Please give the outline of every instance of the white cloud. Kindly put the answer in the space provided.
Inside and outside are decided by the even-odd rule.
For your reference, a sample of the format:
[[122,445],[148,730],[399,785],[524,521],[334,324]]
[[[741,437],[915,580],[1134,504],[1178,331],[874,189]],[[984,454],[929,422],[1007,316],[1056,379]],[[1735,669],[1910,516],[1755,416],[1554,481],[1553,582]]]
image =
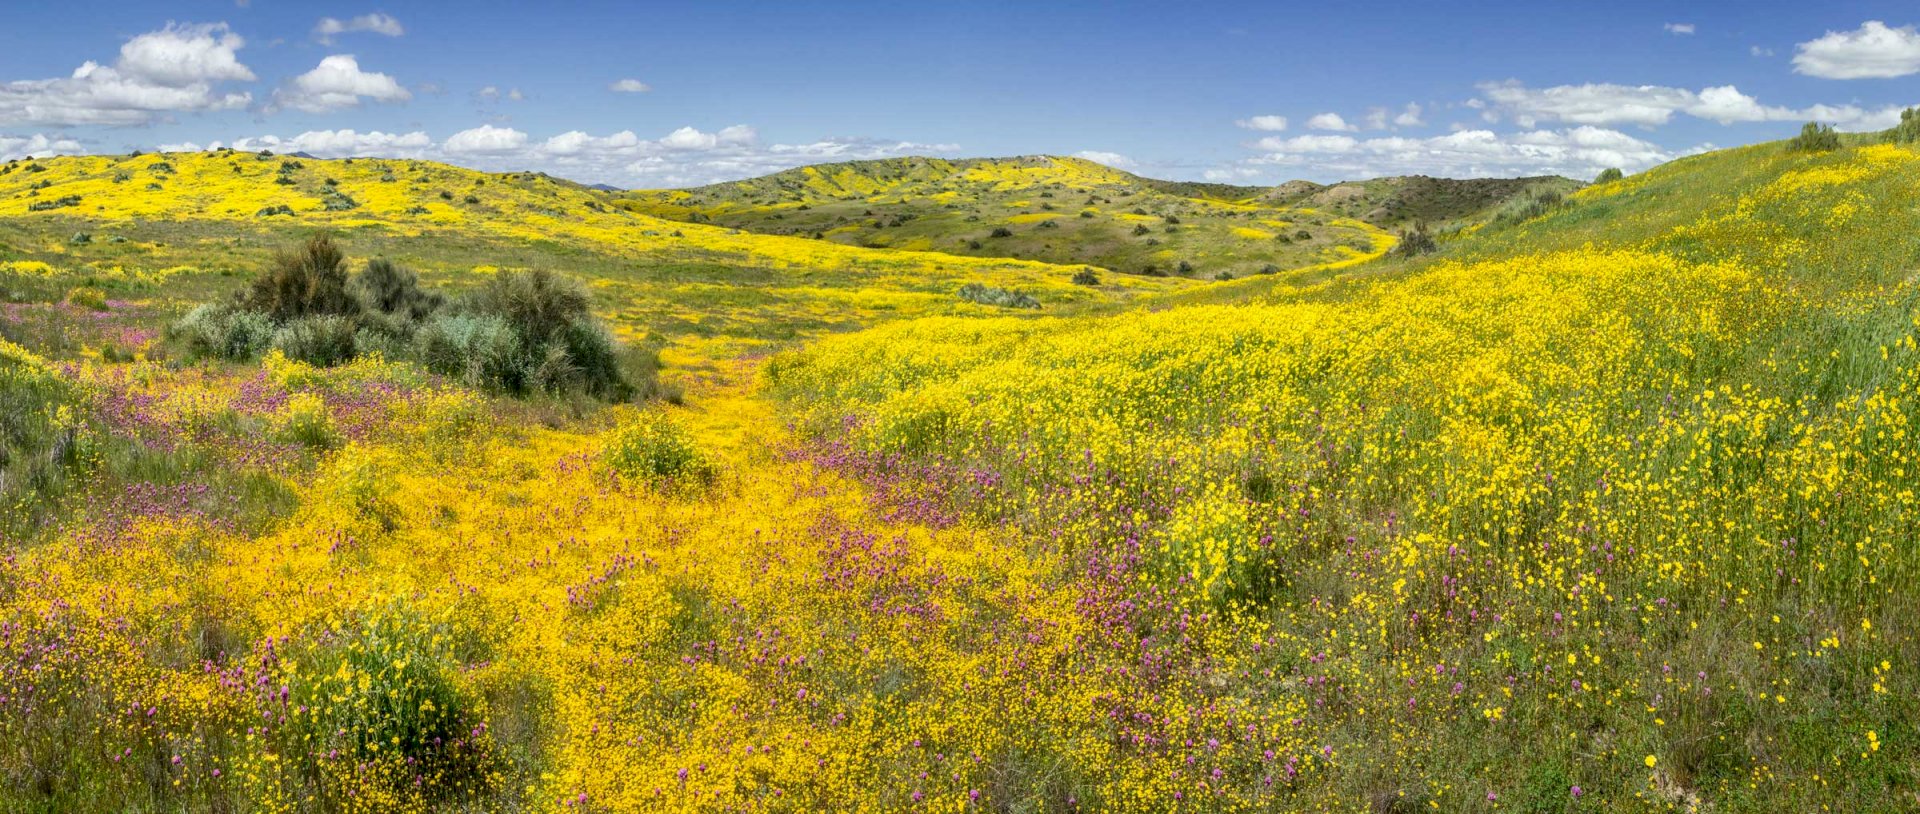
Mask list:
[[1245,129],[1274,132],[1287,130],[1288,120],[1285,116],[1273,115],[1257,115],[1248,118],[1235,121],[1236,126]]
[[1308,119],[1306,126],[1311,129],[1335,131],[1356,131],[1357,127],[1348,123],[1339,115],[1335,113],[1328,112],[1315,115]]
[[1798,44],[1793,61],[1795,71],[1804,75],[1833,79],[1891,78],[1920,73],[1920,32],[1910,25],[1894,29],[1879,21],[1867,21],[1858,29],[1848,32],[1829,31],[1818,39]]
[[410,99],[412,94],[387,74],[362,71],[353,55],[331,55],[326,57],[312,70],[295,78],[286,86],[275,92],[269,112],[289,107],[311,113],[321,113],[358,106],[363,98],[381,102],[398,102]]
[[513,128],[499,128],[489,125],[482,126],[458,132],[446,139],[443,148],[448,154],[501,154],[515,152],[525,147],[529,139],[528,134]]
[[1758,58],[1772,57],[1776,53],[1772,50],[1758,45],[1754,45],[1749,48],[1751,56]]
[[1699,91],[1660,86],[1627,86],[1608,84],[1567,85],[1536,89],[1526,87],[1516,80],[1483,84],[1479,87],[1487,99],[1525,128],[1552,120],[1569,124],[1606,125],[1630,124],[1648,128],[1666,124],[1678,113],[1723,124],[1752,122],[1817,120],[1849,128],[1868,129],[1871,124],[1885,119],[1890,109],[1897,121],[1898,106],[1869,111],[1853,105],[1815,105],[1801,109],[1765,105],[1731,85],[1705,88]]
[[1398,127],[1416,127],[1425,125],[1422,106],[1417,103],[1410,102],[1403,109],[1401,113],[1394,117],[1393,124]]
[[354,17],[344,21],[330,17],[324,17],[318,22],[313,30],[313,38],[323,44],[332,44],[334,37],[342,33],[367,32],[379,34],[390,37],[398,37],[404,35],[404,28],[396,18],[382,13],[373,13]]
[[1534,130],[1502,135],[1486,130],[1466,130],[1429,138],[1383,137],[1360,139],[1348,136],[1269,137],[1251,145],[1263,153],[1236,166],[1232,171],[1244,175],[1248,169],[1267,170],[1274,168],[1308,169],[1316,173],[1345,178],[1363,178],[1389,175],[1422,174],[1456,177],[1508,177],[1520,175],[1559,174],[1582,179],[1610,166],[1634,171],[1672,159],[1676,155],[1655,144],[1615,130],[1586,126],[1560,130]]
[[[435,145],[428,134],[418,131],[401,134],[394,134],[377,131],[361,133],[351,129],[332,130],[308,131],[290,139],[282,139],[272,136],[239,139],[229,146],[237,150],[255,152],[264,149],[279,153],[302,152],[322,157],[356,157],[363,156],[424,158]],[[216,142],[210,148],[223,146]]]
[[612,83],[607,87],[611,91],[625,93],[644,93],[652,90],[651,86],[637,79],[631,78],[623,78]]
[[1670,23],[1663,24],[1663,29],[1670,34],[1679,35],[1693,35],[1696,31],[1696,26],[1692,23]]
[[760,175],[807,164],[918,155],[952,155],[959,146],[856,138],[829,139],[803,144],[762,144],[752,126],[737,125],[710,132],[683,127],[657,139],[645,139],[628,130],[600,136],[570,130],[541,140],[514,128],[483,125],[453,134],[437,144],[426,133],[359,133],[351,130],[311,131],[289,138],[258,136],[236,140],[229,146],[246,151],[306,152],[321,157],[363,156],[441,160],[491,171],[538,170],[586,182],[609,182],[632,188],[696,185]]
[[30,136],[16,136],[0,135],[0,161],[9,161],[29,156],[71,155],[85,152],[83,146],[77,141],[69,137],[35,134]]
[[1135,162],[1128,156],[1114,152],[1091,150],[1083,150],[1073,154],[1073,156],[1108,166],[1123,169],[1135,166]]
[[253,81],[255,76],[236,56],[245,41],[223,24],[195,25],[169,24],[166,28],[133,37],[121,47],[119,57],[111,67],[87,60],[66,78],[12,81],[0,85],[0,124],[91,125],[136,125],[149,123],[169,113],[240,108],[252,102],[249,93],[222,93],[214,87],[217,82]]

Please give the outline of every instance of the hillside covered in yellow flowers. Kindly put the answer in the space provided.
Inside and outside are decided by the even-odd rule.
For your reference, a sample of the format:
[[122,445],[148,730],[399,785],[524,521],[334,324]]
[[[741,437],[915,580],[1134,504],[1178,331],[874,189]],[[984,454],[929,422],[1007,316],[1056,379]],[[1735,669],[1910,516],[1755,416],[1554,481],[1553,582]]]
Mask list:
[[[13,161],[0,174],[0,809],[273,811],[1898,811],[1920,807],[1920,463],[1913,460],[1920,407],[1920,151],[1877,133],[1824,148],[1777,142],[1706,153],[1457,224],[1422,254],[1369,224],[1324,223],[1367,239],[1339,255],[1275,253],[1270,274],[1155,276],[1080,260],[1057,264],[745,231],[695,220],[686,201],[404,160],[325,161],[227,151]],[[1118,218],[1096,164],[1014,188],[1027,207]],[[863,210],[923,201],[825,171],[799,174]],[[634,398],[541,384],[582,381],[602,348],[619,350]],[[325,299],[292,284],[329,279],[330,310],[289,317],[273,309]],[[509,379],[488,366],[523,358],[539,375]],[[1198,188],[1153,192],[1159,202],[1213,200]]]

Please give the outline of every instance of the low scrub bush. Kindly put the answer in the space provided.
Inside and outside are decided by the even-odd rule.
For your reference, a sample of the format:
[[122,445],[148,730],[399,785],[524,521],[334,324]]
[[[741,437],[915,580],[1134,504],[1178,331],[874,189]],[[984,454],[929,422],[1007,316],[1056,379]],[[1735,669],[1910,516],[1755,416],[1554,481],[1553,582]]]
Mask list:
[[195,355],[241,361],[253,358],[268,348],[274,338],[275,330],[272,320],[264,314],[239,308],[232,305],[211,303],[198,306],[169,328],[169,335]]
[[1030,295],[977,283],[967,283],[958,290],[958,296],[964,300],[985,305],[1008,308],[1037,309],[1041,307],[1039,301]]
[[355,357],[357,328],[353,319],[331,314],[304,316],[287,322],[275,331],[271,346],[291,359],[320,367],[327,367],[345,362]]

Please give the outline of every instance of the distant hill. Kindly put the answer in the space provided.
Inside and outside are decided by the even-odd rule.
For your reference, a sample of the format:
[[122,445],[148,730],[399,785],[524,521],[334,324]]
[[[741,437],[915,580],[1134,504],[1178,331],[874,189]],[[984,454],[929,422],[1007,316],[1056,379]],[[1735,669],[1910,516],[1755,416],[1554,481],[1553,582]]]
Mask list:
[[956,160],[919,157],[813,165],[751,179],[682,190],[635,191],[615,199],[630,210],[668,219],[721,225],[757,233],[803,236],[841,244],[1092,265],[1134,274],[1169,274],[1208,279],[1296,268],[1368,255],[1392,243],[1391,235],[1360,220],[1309,206],[1262,201],[1266,188],[1152,180],[1083,159],[1052,155]]
[[915,157],[807,166],[755,178],[688,189],[634,191],[618,198],[630,210],[680,221],[717,224],[752,232],[809,237],[850,245],[901,248],[1094,265],[1132,273],[1169,273],[1206,278],[1305,267],[1375,251],[1391,241],[1386,233],[1419,222],[1434,226],[1483,219],[1512,198],[1543,189],[1569,193],[1581,184],[1559,177],[1458,180],[1411,176],[1327,185],[1301,181],[1266,187],[1150,179],[1080,158],[1038,155],[1006,158],[958,159]]
[[1264,192],[1262,199],[1281,206],[1308,207],[1366,221],[1377,226],[1390,227],[1419,222],[1440,224],[1481,218],[1515,197],[1542,192],[1570,193],[1584,184],[1561,176],[1539,176],[1505,179],[1449,179],[1415,175],[1383,178],[1326,185],[1305,181],[1292,181]]

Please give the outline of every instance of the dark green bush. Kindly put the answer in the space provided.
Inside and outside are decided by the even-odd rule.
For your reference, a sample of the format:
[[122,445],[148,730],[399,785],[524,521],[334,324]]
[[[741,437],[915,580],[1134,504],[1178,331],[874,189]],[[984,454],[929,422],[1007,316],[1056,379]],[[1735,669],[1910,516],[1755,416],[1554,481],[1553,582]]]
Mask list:
[[376,258],[369,261],[365,269],[349,281],[349,289],[359,304],[362,311],[400,317],[411,323],[420,321],[442,306],[445,299],[436,293],[428,292],[420,287],[417,274],[384,258]]
[[297,249],[276,254],[266,273],[256,278],[241,302],[246,309],[263,313],[278,323],[313,314],[352,315],[358,311],[358,304],[347,290],[348,277],[344,255],[326,234],[310,237]]
[[1609,183],[1620,180],[1624,177],[1624,173],[1618,168],[1608,168],[1599,173],[1596,177],[1593,183],[1597,185]]
[[1400,231],[1399,241],[1392,250],[1393,255],[1401,257],[1414,257],[1436,252],[1439,248],[1436,240],[1428,230],[1425,223],[1416,223],[1413,229]]
[[1815,122],[1809,122],[1804,125],[1800,134],[1789,142],[1789,150],[1799,152],[1826,152],[1840,148],[1839,135],[1833,127]]
[[1096,286],[1100,284],[1100,277],[1094,269],[1090,268],[1082,268],[1074,274],[1071,281],[1075,284],[1086,286]]

